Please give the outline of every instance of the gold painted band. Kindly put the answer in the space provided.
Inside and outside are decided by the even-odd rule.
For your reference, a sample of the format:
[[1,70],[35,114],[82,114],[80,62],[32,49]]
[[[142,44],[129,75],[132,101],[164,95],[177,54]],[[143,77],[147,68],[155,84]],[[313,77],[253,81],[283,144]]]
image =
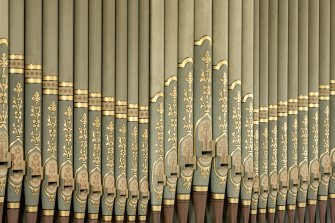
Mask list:
[[319,92],[309,92],[308,96],[309,95],[311,97],[315,96],[319,96]]
[[58,98],[60,101],[72,101],[73,100],[73,96],[63,95],[59,95]]
[[59,210],[61,211],[58,211],[58,215],[62,217],[66,217],[70,216],[70,211],[63,210]]
[[287,210],[295,210],[296,209],[296,205],[287,205]]
[[101,106],[89,106],[89,110],[92,111],[101,111]]
[[130,109],[134,109],[138,108],[138,104],[128,104],[128,108]]
[[129,117],[128,115],[128,121],[131,122],[138,122],[138,117]]
[[266,214],[266,209],[258,209],[258,213],[262,214]]
[[185,67],[187,63],[192,63],[193,65],[193,58],[189,57],[185,58],[182,62],[183,63],[178,63],[178,68],[184,68]]
[[199,40],[194,41],[194,45],[199,46],[203,45],[203,44],[207,39],[210,43],[211,46],[211,37],[207,35],[204,35],[206,36],[202,36]]
[[124,216],[115,216],[115,221],[124,221]]
[[243,206],[250,206],[251,204],[251,200],[241,200],[242,207]]
[[319,100],[322,101],[329,101],[330,99],[330,97],[328,96],[319,96]]
[[233,204],[238,204],[239,202],[239,198],[228,198],[228,203]]
[[330,93],[331,96],[334,96],[335,95],[335,91],[333,90],[331,90]]
[[277,116],[280,117],[287,117],[288,116],[286,112],[284,113],[278,113]]
[[192,190],[193,188],[193,191],[200,192],[204,192],[208,191],[208,187],[206,186],[193,186]]
[[306,203],[304,202],[297,202],[297,207],[300,208],[305,208],[306,207]]
[[164,205],[171,206],[173,206],[175,202],[175,200],[173,199],[164,199],[163,203],[164,201]]
[[139,120],[138,118],[138,122],[144,124],[149,123],[149,119],[140,118]]
[[127,105],[127,101],[123,101],[117,100],[115,104],[118,105],[122,106],[126,106]]
[[42,83],[42,79],[40,78],[25,78],[25,83],[32,84],[41,84]]
[[141,106],[140,104],[139,109],[139,111],[149,111],[149,106]]
[[13,203],[9,202],[8,204],[7,202],[7,208],[10,209],[19,209],[20,207],[20,203]]
[[74,91],[74,95],[88,95],[88,90],[84,89],[75,89]]
[[299,94],[298,99],[308,99],[308,96],[306,95],[300,95]]
[[330,83],[334,84],[335,82],[335,80],[330,80]]
[[4,197],[0,197],[0,203],[4,203],[5,198]]
[[308,107],[299,107],[298,110],[301,111],[308,111]]
[[104,111],[103,109],[102,114],[104,116],[114,116],[115,115],[115,111]]
[[212,193],[211,196],[212,199],[217,200],[224,200],[225,198],[225,194],[222,194]]
[[56,89],[43,89],[43,91],[42,91],[44,95],[57,95],[58,94],[58,90]]
[[255,125],[259,125],[259,121],[253,121],[254,126]]
[[308,106],[310,108],[318,108],[319,106],[319,104],[313,103],[309,103]]
[[75,102],[74,105],[74,107],[79,108],[87,108],[88,107],[88,103],[81,103]]
[[115,117],[121,119],[127,119],[127,114],[116,114]]
[[138,220],[141,221],[146,221],[146,216],[140,215],[139,217],[138,215]]
[[43,80],[46,81],[57,81],[58,79],[58,77],[53,75],[51,76],[52,75],[48,75],[44,76],[43,74]]
[[325,85],[321,85],[320,84],[319,89],[329,89],[329,85],[327,84]]
[[298,110],[289,110],[288,113],[288,115],[297,115],[298,114]]
[[335,194],[330,194],[327,196],[331,199],[334,199],[335,198]]
[[74,218],[77,219],[84,219],[85,217],[85,213],[74,213]]
[[277,117],[269,117],[269,121],[276,121],[277,119]]
[[163,92],[159,92],[155,94],[154,97],[150,98],[150,102],[153,103],[157,102],[157,101],[160,97],[164,97],[164,93]]
[[59,82],[59,86],[62,87],[73,87],[73,83],[71,82]]
[[161,206],[159,205],[153,205],[151,208],[152,211],[155,212],[160,212],[161,210]]
[[25,67],[26,70],[42,70],[42,65],[38,64],[26,64]]
[[26,206],[25,209],[27,213],[33,213],[38,211],[38,206]]
[[103,221],[112,221],[112,216],[110,216],[104,215],[106,216],[102,216]]
[[24,55],[22,54],[10,54],[9,57],[9,59],[14,60],[24,60]]
[[99,215],[95,213],[96,214],[88,213],[88,219],[90,219],[94,220],[98,219],[98,217]]
[[212,68],[215,70],[220,70],[223,65],[228,65],[228,61],[226,60],[222,60],[215,65],[213,63]]
[[282,205],[281,206],[277,206],[277,210],[280,211],[285,211],[286,210],[286,206]]
[[136,216],[127,216],[127,220],[130,221],[135,221],[136,220]]
[[95,92],[93,93],[89,93],[89,97],[92,98],[101,98],[102,94],[99,92]]
[[261,123],[267,123],[268,121],[268,119],[263,118],[258,121]]
[[54,210],[42,210],[42,215],[47,216],[53,216],[54,214]]
[[274,208],[269,208],[268,207],[267,212],[271,214],[271,213],[275,213],[276,211],[276,209]]
[[319,195],[321,196],[318,196],[318,200],[322,201],[326,201],[328,198],[327,194],[326,196]]
[[190,194],[177,194],[177,199],[180,200],[189,200],[190,198]]
[[316,205],[317,204],[317,200],[307,200],[307,204],[310,205]]
[[4,44],[8,46],[8,40],[4,38],[0,38],[0,44]]
[[9,68],[9,74],[24,74],[24,69],[16,68]]
[[102,101],[105,102],[115,102],[115,98],[113,97],[102,97]]
[[257,214],[257,210],[255,209],[251,210],[250,211],[251,216],[252,215],[256,215]]

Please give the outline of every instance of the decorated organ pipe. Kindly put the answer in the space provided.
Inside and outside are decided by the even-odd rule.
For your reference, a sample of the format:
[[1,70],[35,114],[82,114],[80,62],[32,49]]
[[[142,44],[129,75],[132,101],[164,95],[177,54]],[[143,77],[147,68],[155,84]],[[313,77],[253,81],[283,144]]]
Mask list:
[[164,0],[151,0],[150,3],[151,10],[150,17],[150,90],[150,103],[149,110],[150,118],[149,129],[150,133],[149,142],[149,177],[151,212],[151,219],[153,223],[160,222],[161,210],[163,202],[163,197],[164,187],[166,183],[166,178],[164,152],[164,129],[165,125],[164,112],[165,112],[164,107],[165,100],[164,93],[164,21]]
[[178,3],[178,47],[177,92],[178,97],[177,108],[177,120],[178,126],[177,131],[178,153],[178,158],[180,170],[180,176],[177,181],[176,201],[178,220],[179,222],[184,223],[188,222],[188,213],[192,183],[194,169],[196,168],[196,156],[194,148],[194,144],[193,131],[194,127],[193,122],[193,90],[194,76],[193,67],[194,61],[193,57],[194,53],[193,43],[194,37],[194,0],[180,0]]
[[[213,0],[213,42],[212,51],[213,55],[212,68],[212,96],[213,101],[212,106],[213,106],[212,113],[213,123],[213,140],[215,140],[215,154],[212,163],[210,182],[210,189],[211,193],[210,198],[213,211],[214,222],[221,222],[224,209],[224,203],[225,199],[228,169],[230,162],[228,152],[228,74],[228,0]],[[214,103],[215,100],[218,103]]]
[[254,8],[253,1],[242,1],[242,54],[241,82],[245,84],[241,84],[241,156],[243,168],[243,173],[241,181],[241,199],[243,222],[249,222],[251,200],[251,196],[253,181],[253,110],[253,43],[254,39],[253,38]]
[[329,103],[330,98],[329,91],[330,69],[330,0],[321,0],[319,4],[319,11],[320,9],[319,18],[319,86],[319,135],[318,148],[319,152],[320,174],[320,182],[319,187],[318,194],[319,216],[320,222],[326,222],[326,216],[329,184],[331,172],[331,163],[329,149],[329,139],[330,135],[329,130],[329,114],[330,116]]
[[165,98],[164,111],[165,109],[164,118],[165,122],[164,135],[164,154],[166,178],[166,185],[164,188],[163,200],[164,212],[164,222],[169,223],[173,223],[173,215],[176,191],[177,184],[177,180],[179,176],[177,133],[177,128],[178,124],[177,119],[177,99],[178,95],[177,88],[177,73],[178,39],[178,0],[165,0],[165,11],[164,30],[165,34],[164,43],[164,93]]
[[241,64],[240,62],[242,58],[241,54],[242,52],[241,46],[242,42],[242,1],[229,0],[228,5],[228,53],[228,61],[229,65],[228,70],[228,99],[229,103],[228,110],[228,145],[231,164],[228,174],[227,185],[227,191],[228,213],[230,221],[235,222],[237,219],[237,215],[239,200],[241,177],[242,173],[241,146]]
[[116,187],[116,195],[114,207],[114,216],[115,222],[123,222],[125,214],[128,195],[127,172],[127,149],[127,81],[128,79],[127,68],[127,14],[128,6],[127,1],[120,0],[116,0],[115,13],[116,17],[115,38],[115,81],[116,83],[115,88],[115,155],[114,159]]
[[136,214],[137,204],[139,196],[138,185],[138,139],[138,82],[139,78],[138,73],[138,32],[139,0],[129,0],[128,3],[128,40],[127,38],[128,52],[127,56],[128,58],[128,79],[129,79],[127,88],[128,94],[128,106],[127,143],[127,179],[128,185],[127,214],[127,222],[135,222],[136,218]]
[[58,12],[58,1],[51,0],[49,1],[44,1],[43,6],[43,67],[42,94],[43,94],[42,101],[42,154],[44,170],[44,176],[42,184],[41,196],[42,202],[42,215],[43,221],[53,222],[54,210],[56,201],[57,189],[59,182],[57,156],[58,120],[58,57]]
[[319,94],[318,90],[319,86],[319,63],[315,62],[319,60],[319,1],[311,0],[309,2],[308,41],[308,47],[309,51],[308,58],[308,63],[309,65],[313,64],[313,66],[308,66],[308,136],[308,152],[309,172],[310,180],[308,188],[307,196],[307,200],[308,218],[311,223],[315,220],[317,198],[320,176],[320,169],[318,152],[319,110]]
[[56,118],[58,139],[57,144],[58,152],[57,156],[59,172],[59,184],[57,196],[58,210],[58,217],[61,222],[70,222],[70,217],[73,191],[75,186],[74,179],[73,156],[73,89],[74,78],[73,75],[74,70],[73,59],[74,52],[73,51],[73,45],[74,33],[73,29],[74,25],[74,1],[63,0],[59,2],[59,38],[58,85],[58,117]]
[[101,167],[101,93],[102,53],[102,17],[101,13],[102,5],[102,0],[97,0],[95,1],[89,1],[89,26],[88,60],[89,58],[88,69],[89,75],[88,79],[89,83],[88,90],[88,154],[89,189],[89,193],[87,206],[89,222],[98,222],[100,203],[102,192]]
[[114,165],[115,143],[115,0],[103,0],[102,5],[102,21],[109,21],[108,23],[102,22],[102,71],[102,83],[101,87],[102,92],[101,107],[101,173],[102,189],[101,204],[102,222],[109,222],[112,220],[114,203],[116,194]]
[[42,142],[42,0],[35,1],[29,0],[25,2],[25,69],[24,104],[26,109],[24,116],[24,124],[25,128],[24,133],[24,141],[25,155],[27,170],[25,178],[24,189],[25,211],[27,222],[37,222],[37,217],[40,198],[40,188],[43,177],[42,148],[41,150]]
[[259,158],[258,162],[259,168],[260,185],[258,205],[258,216],[259,222],[266,222],[267,201],[269,192],[269,162],[268,158],[269,150],[269,144],[268,105],[269,97],[268,93],[269,89],[268,74],[268,26],[268,17],[269,2],[266,0],[259,0],[259,43],[259,80]]
[[275,222],[276,203],[278,196],[278,166],[277,162],[278,140],[278,122],[277,113],[278,83],[278,69],[277,71],[278,63],[278,1],[274,0],[269,1],[269,21],[268,42],[269,46],[268,53],[269,60],[268,64],[269,76],[269,94],[268,92],[269,97],[268,104],[269,102],[268,113],[268,140],[269,142],[268,147],[269,153],[268,151],[269,168],[268,172],[269,176],[269,191],[267,209],[267,217],[269,222]]
[[259,0],[254,0],[254,20],[253,24],[254,28],[253,39],[253,75],[252,79],[253,83],[253,179],[252,194],[250,210],[250,222],[254,223],[257,222],[257,216],[259,193],[259,167],[258,163],[259,157]]
[[139,193],[139,198],[137,208],[137,216],[138,222],[142,223],[147,221],[148,203],[150,198],[149,187],[149,85],[149,66],[150,62],[149,51],[149,37],[150,33],[149,18],[149,8],[150,0],[140,0],[139,3],[139,41],[138,52],[139,58],[138,63],[138,73],[139,77],[138,81],[139,85],[138,88],[141,93],[138,97],[139,106],[138,121],[138,171]]
[[[73,97],[74,101],[73,106],[73,156],[75,184],[73,198],[74,222],[81,223],[79,222],[84,222],[86,216],[87,200],[89,193],[88,158],[88,133],[89,129],[88,116],[88,90],[89,72],[88,65],[89,61],[88,56],[89,49],[88,48],[88,21],[89,12],[88,7],[88,1],[75,0],[74,4],[74,63],[74,88]],[[75,55],[82,55],[77,57]]]
[[225,220],[232,222],[335,222],[334,133],[334,68],[335,4],[329,0],[134,0],[59,0],[0,0],[0,222],[101,222],[221,222]]
[[278,186],[278,189],[276,209],[277,214],[279,223],[284,222],[286,206],[286,201],[288,188],[287,165],[287,158],[288,160],[287,151],[287,133],[287,108],[288,86],[288,59],[287,61],[288,53],[288,0],[278,1],[278,65],[277,82],[278,86],[277,103],[277,162]]
[[[9,150],[11,154],[11,164],[8,172],[7,189],[6,187],[7,195],[6,199],[7,203],[6,207],[7,209],[7,218],[9,222],[15,223],[19,222],[19,212],[22,207],[21,205],[23,186],[23,182],[26,169],[24,150],[24,38],[24,0],[17,0],[15,1],[9,1],[9,38],[11,41],[9,48],[9,56],[5,57],[4,64],[5,65],[7,59],[8,63],[9,84],[8,87],[8,109],[13,112],[8,112],[9,127],[8,125],[9,145]],[[5,42],[0,46],[5,48]],[[1,13],[1,15],[5,15],[5,13]]]
[[8,87],[9,79],[8,75],[9,73],[9,37],[9,0],[4,0],[0,2],[1,6],[0,27],[0,61],[1,73],[0,82],[1,86],[0,93],[4,96],[0,103],[0,134],[1,138],[0,157],[0,180],[1,184],[0,189],[0,220],[3,216],[4,205],[5,205],[4,199],[6,191],[7,175],[8,169],[10,165],[11,161],[11,154],[9,150],[9,135],[8,130],[9,120],[8,116],[9,106],[8,108],[9,103],[8,101],[9,85]]
[[335,220],[335,163],[335,138],[332,134],[335,129],[335,113],[333,112],[335,109],[335,13],[335,2],[331,1],[330,6],[331,13],[330,14],[330,84],[329,82],[330,88],[330,109],[329,124],[330,130],[329,147],[331,159],[331,167],[332,172],[329,185],[328,197],[329,201],[330,216],[330,220],[334,222]]
[[304,0],[299,0],[298,23],[298,32],[300,33],[298,39],[299,43],[298,56],[298,135],[300,136],[298,139],[298,163],[299,183],[300,185],[297,196],[297,205],[298,219],[300,222],[304,222],[305,214],[308,184],[309,184],[308,171],[308,80],[308,13],[308,1]]

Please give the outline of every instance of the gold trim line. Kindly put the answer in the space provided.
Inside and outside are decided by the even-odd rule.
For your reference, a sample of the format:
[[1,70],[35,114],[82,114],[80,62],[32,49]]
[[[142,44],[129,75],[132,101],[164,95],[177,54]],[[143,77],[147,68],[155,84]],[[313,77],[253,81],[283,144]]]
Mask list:
[[136,216],[127,216],[127,220],[130,221],[135,221],[136,220]]
[[42,70],[42,65],[38,64],[26,64],[25,67],[26,70]]
[[269,213],[275,213],[276,209],[274,208],[268,208],[267,211]]
[[177,199],[180,200],[189,200],[190,198],[190,194],[177,194]]
[[203,45],[203,44],[207,39],[210,43],[211,46],[211,37],[207,35],[206,35],[202,37],[198,40],[194,42],[194,45],[199,46]]
[[42,215],[47,216],[53,216],[54,214],[54,210],[42,210]]
[[306,207],[306,203],[304,202],[298,202],[297,205],[298,208],[305,208]]
[[172,81],[177,81],[177,75],[172,75],[174,76],[169,77],[164,83],[165,86],[169,86],[170,85]]
[[161,210],[161,206],[159,206],[153,205],[151,208],[153,212],[160,212]]
[[251,200],[241,200],[241,204],[244,206],[250,206],[251,204]]
[[71,82],[59,82],[58,86],[59,85],[61,87],[73,87],[73,83]]
[[90,219],[94,220],[98,219],[98,214],[96,214],[90,213],[92,214],[88,213],[88,219]]
[[222,194],[212,193],[211,196],[212,199],[217,200],[224,200],[225,198],[225,194]]
[[4,44],[8,46],[8,40],[4,38],[0,38],[0,44]]
[[187,63],[192,63],[193,65],[193,58],[189,57],[186,58],[182,61],[183,62],[178,64],[178,68],[184,68],[185,67]]
[[193,188],[193,191],[198,192],[207,192],[208,191],[208,187],[206,186],[193,186],[192,190]]
[[46,81],[57,81],[58,79],[58,77],[57,76],[53,76],[49,75],[51,76],[43,76],[43,80]]
[[159,92],[155,94],[155,96],[150,99],[150,102],[154,103],[157,102],[157,101],[159,98],[164,96],[164,93],[163,92]]
[[19,209],[20,207],[20,203],[7,203],[7,208],[10,209]]
[[164,205],[166,205],[173,206],[175,202],[175,200],[173,199],[164,199]]
[[103,221],[112,221],[112,216],[110,216],[104,215],[106,216],[102,216]]
[[22,54],[10,54],[9,57],[9,59],[14,60],[24,60],[24,55]]
[[241,85],[241,80],[236,80],[232,82],[231,85],[228,86],[229,91],[230,90],[234,90],[234,89],[237,85]]
[[239,202],[239,198],[228,198],[228,203],[233,204],[238,204]]
[[66,217],[70,216],[70,211],[63,210],[59,210],[61,211],[58,211],[58,215],[62,217]]
[[115,220],[118,221],[124,221],[124,216],[115,216]]
[[318,200],[322,201],[326,201],[328,198],[328,196],[320,196],[322,195],[318,196]]
[[286,206],[282,205],[281,206],[277,206],[277,210],[280,211],[285,211],[286,210]]
[[216,65],[212,65],[213,69],[216,70],[220,70],[223,65],[228,65],[228,61],[226,60],[223,60],[219,61]]
[[9,68],[9,74],[24,74],[24,69],[16,68]]
[[25,208],[26,212],[31,213],[37,212],[38,210],[38,206],[26,206]]
[[79,219],[84,219],[85,217],[85,213],[74,213],[74,218]]

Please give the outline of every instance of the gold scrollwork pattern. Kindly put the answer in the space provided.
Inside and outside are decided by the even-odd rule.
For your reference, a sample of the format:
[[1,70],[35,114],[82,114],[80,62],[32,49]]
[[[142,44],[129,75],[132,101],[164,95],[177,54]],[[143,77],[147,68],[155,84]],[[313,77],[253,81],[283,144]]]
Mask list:
[[86,165],[87,157],[87,137],[88,139],[87,132],[87,122],[88,124],[87,114],[85,113],[81,116],[80,122],[82,126],[78,128],[80,129],[79,130],[80,136],[79,134],[80,146],[80,155],[79,160],[83,163],[81,164]]
[[120,164],[119,168],[120,170],[120,174],[126,174],[126,133],[127,131],[125,123],[124,122],[119,130],[120,134],[118,137],[119,144],[118,146],[120,150],[120,155],[119,160]]
[[201,102],[200,108],[202,108],[204,113],[209,113],[211,109],[211,83],[212,81],[210,64],[211,60],[210,52],[208,51],[207,50],[202,58],[202,60],[205,64],[205,70],[202,70],[201,74],[200,75],[200,82],[203,82],[202,88],[203,94],[200,98],[200,102]]
[[132,174],[133,176],[137,176],[137,171],[138,167],[137,163],[138,151],[138,130],[136,126],[135,126],[132,131],[131,134],[133,139],[132,142],[131,147],[132,145],[131,152],[132,158],[132,162],[131,166]]
[[95,119],[93,123],[93,126],[94,128],[92,132],[93,153],[93,158],[92,162],[95,166],[99,168],[100,166],[100,156],[101,138],[101,127],[100,129],[101,124],[100,119],[99,117],[95,117]]
[[107,165],[109,169],[109,170],[114,176],[114,125],[112,121],[111,120],[106,128],[107,130],[107,134],[105,135],[106,139],[107,153]]
[[13,124],[13,132],[11,133],[15,134],[16,138],[18,138],[22,137],[23,131],[23,120],[22,122],[23,116],[23,88],[19,81],[13,89],[14,94],[15,92],[13,99],[13,103],[12,107],[14,110],[14,114],[15,120]]
[[57,118],[56,114],[57,108],[56,104],[53,100],[48,108],[48,109],[51,113],[52,114],[48,115],[47,122],[47,126],[49,127],[48,131],[50,139],[47,143],[48,145],[47,151],[49,152],[52,157],[56,157],[56,146],[57,148],[56,141],[57,123]]
[[64,121],[63,126],[63,130],[65,134],[65,143],[63,146],[63,155],[66,159],[67,160],[71,162],[72,154],[72,137],[73,133],[72,126],[72,110],[70,106],[69,106],[64,113],[64,114],[66,118]]
[[142,166],[141,170],[144,177],[145,178],[149,177],[148,176],[148,144],[148,139],[149,137],[148,132],[148,128],[144,129],[142,136],[141,134],[142,139],[141,152],[142,150],[143,158],[142,156],[143,160],[141,167]]
[[39,149],[40,151],[39,144],[41,141],[41,135],[39,130],[40,128],[41,107],[40,104],[41,98],[38,92],[35,92],[32,98],[32,99],[34,103],[31,107],[31,111],[32,125],[33,129],[31,132],[31,141],[33,144],[33,145],[38,147],[38,151]]

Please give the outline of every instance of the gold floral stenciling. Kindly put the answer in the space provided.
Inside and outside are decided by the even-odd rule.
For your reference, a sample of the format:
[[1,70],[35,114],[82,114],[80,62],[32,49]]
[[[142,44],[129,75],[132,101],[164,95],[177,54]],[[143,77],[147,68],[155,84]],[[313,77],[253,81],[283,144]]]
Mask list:
[[291,133],[292,135],[292,153],[293,163],[296,164],[297,164],[298,156],[298,140],[297,136],[298,130],[298,122],[296,117],[293,122],[292,128],[293,128]]
[[183,117],[184,123],[183,127],[188,133],[192,133],[193,125],[192,112],[193,114],[193,77],[191,72],[188,72],[187,76],[186,76],[185,80],[187,83],[188,84],[186,89],[184,89],[184,97],[183,99],[185,103],[185,112],[187,116],[185,116]]
[[137,171],[138,167],[137,164],[138,148],[137,150],[138,144],[138,130],[136,126],[133,129],[131,134],[133,138],[131,147],[132,146],[131,150],[132,154],[132,162],[131,166],[132,174],[133,176],[137,176]]
[[286,120],[283,124],[282,129],[281,127],[282,132],[281,136],[280,143],[282,146],[281,162],[283,167],[283,168],[287,168],[287,123]]
[[48,108],[48,109],[51,113],[52,114],[48,115],[47,122],[47,126],[49,127],[49,131],[48,129],[50,140],[47,142],[48,146],[47,151],[49,152],[51,156],[56,157],[56,140],[57,118],[56,113],[57,109],[56,104],[53,100]]
[[40,126],[41,108],[40,104],[41,98],[38,92],[35,92],[35,93],[32,98],[32,99],[34,103],[31,107],[31,112],[30,116],[31,116],[33,130],[31,132],[31,141],[33,144],[33,145],[38,147],[38,149],[40,149],[39,146],[40,140],[41,142]]
[[245,125],[245,129],[247,133],[245,141],[246,149],[249,155],[253,156],[253,106],[252,102],[250,102],[247,108],[247,116]]
[[211,106],[211,66],[210,68],[211,57],[209,51],[206,51],[203,57],[202,56],[202,61],[204,62],[206,67],[204,71],[203,69],[200,76],[200,82],[203,82],[202,89],[203,94],[200,98],[201,103],[200,108],[202,108],[204,113],[206,113],[210,112]]
[[14,93],[13,102],[12,108],[14,109],[14,114],[15,120],[13,124],[13,132],[11,133],[15,134],[16,138],[20,138],[22,136],[23,132],[23,124],[22,120],[23,116],[23,89],[19,81],[13,89]]
[[111,171],[113,175],[114,171],[114,125],[112,121],[111,120],[106,128],[107,130],[106,138],[107,154],[107,166],[109,167],[109,171]]
[[66,159],[71,161],[72,153],[72,115],[72,110],[70,106],[69,106],[64,113],[64,114],[66,117],[65,121],[64,119],[63,130],[65,134],[65,143],[63,146],[63,154]]
[[238,90],[234,98],[236,104],[237,105],[233,107],[233,112],[232,117],[234,125],[234,130],[232,134],[233,140],[231,141],[235,144],[236,150],[240,150],[241,144],[241,92]]
[[148,160],[148,128],[144,129],[142,136],[141,134],[142,139],[142,143],[141,148],[143,157],[142,168],[142,172],[144,177],[147,177],[148,175],[148,164],[147,166]]
[[93,123],[93,126],[94,128],[92,132],[93,153],[93,159],[92,163],[96,166],[94,167],[100,167],[100,156],[101,138],[101,130],[100,128],[101,124],[100,119],[99,117],[95,117],[95,119]]
[[264,172],[262,173],[265,175],[267,175],[268,171],[268,128],[266,127],[265,126],[264,131],[262,134],[262,149],[264,157],[263,158],[262,164],[262,168]]
[[119,144],[118,146],[120,150],[120,155],[119,160],[120,164],[119,168],[120,170],[120,174],[125,174],[126,172],[126,133],[127,131],[125,123],[124,122],[119,130],[120,134],[118,138]]
[[259,164],[258,166],[259,158],[259,131],[257,127],[255,130],[254,128],[254,137],[253,141],[254,149],[254,167],[255,175],[258,176],[259,172]]
[[271,133],[271,145],[270,145],[272,149],[272,153],[271,155],[272,159],[271,160],[271,164],[270,164],[272,167],[273,171],[276,171],[277,169],[277,125],[274,125],[274,127],[271,131],[272,135]]
[[156,125],[155,129],[157,130],[157,141],[155,145],[156,149],[155,148],[155,153],[157,154],[159,158],[163,158],[164,152],[163,146],[164,134],[163,130],[164,130],[163,122],[164,118],[164,112],[163,103],[160,103],[158,106],[158,108],[156,110],[159,116],[158,120],[156,120]]
[[7,56],[4,52],[0,60],[0,65],[2,68],[1,80],[0,85],[0,102],[1,106],[0,113],[0,123],[7,123],[8,115],[8,75],[6,71],[8,65],[8,61]]
[[323,126],[324,130],[324,135],[323,133],[324,137],[323,144],[324,144],[323,146],[326,151],[325,152],[329,153],[329,106],[327,105],[324,110]]
[[318,123],[319,119],[318,112],[314,112],[313,118],[312,129],[312,136],[310,137],[313,137],[313,142],[311,146],[312,150],[312,154],[314,155],[313,159],[317,159],[318,157],[318,131],[319,133],[318,128]]
[[79,131],[80,135],[79,137],[80,143],[80,155],[79,160],[81,160],[82,164],[85,165],[86,165],[87,157],[87,122],[87,115],[88,114],[84,113],[81,118],[80,121],[82,125],[82,127],[79,127]]
[[306,114],[303,118],[301,129],[302,149],[302,153],[303,161],[308,161],[308,118]]

